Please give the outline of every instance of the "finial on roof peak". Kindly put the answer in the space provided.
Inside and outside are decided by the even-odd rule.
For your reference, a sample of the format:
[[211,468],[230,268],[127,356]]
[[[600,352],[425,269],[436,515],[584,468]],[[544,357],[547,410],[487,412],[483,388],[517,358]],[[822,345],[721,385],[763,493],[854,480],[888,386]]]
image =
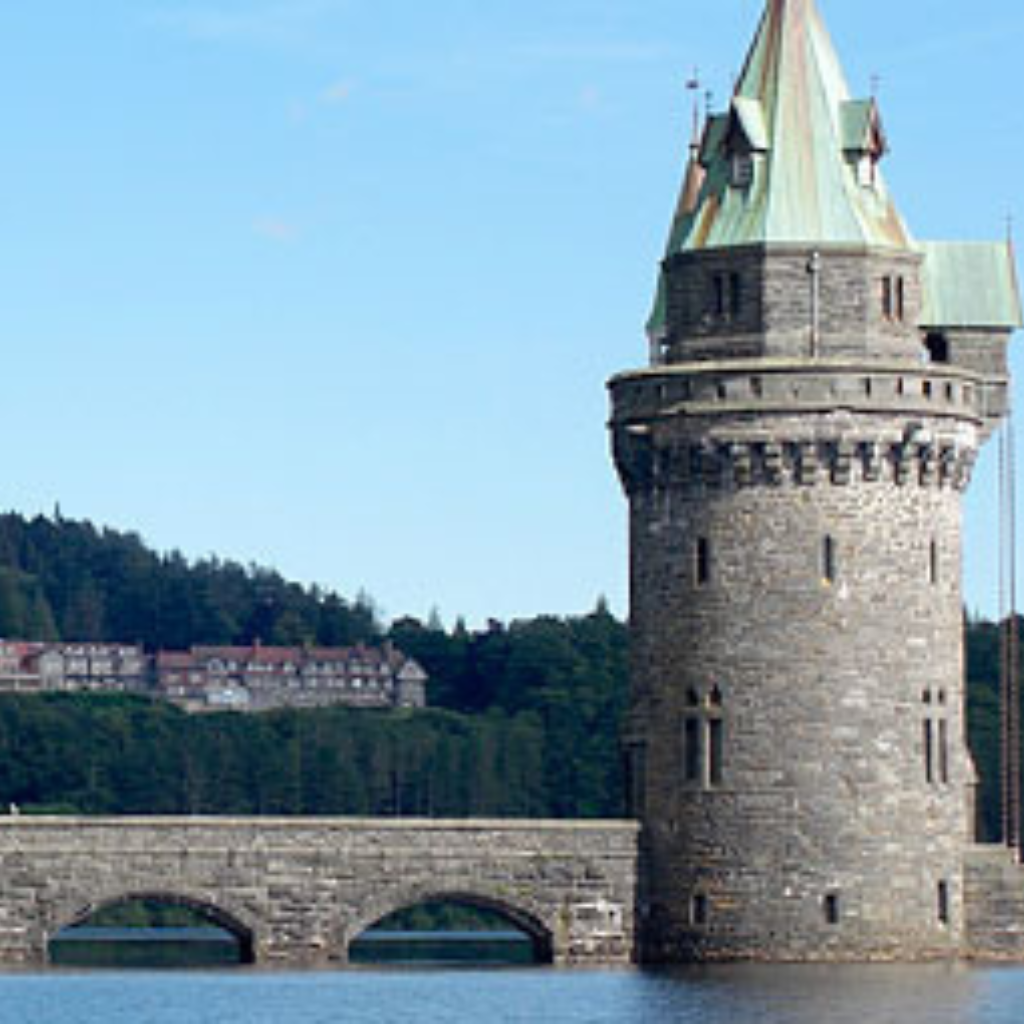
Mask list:
[[682,249],[776,242],[822,244],[855,244],[908,248],[911,241],[876,169],[888,147],[874,100],[853,101],[842,68],[814,0],[768,0],[726,113],[708,117],[699,158],[707,174],[690,222],[673,233]]

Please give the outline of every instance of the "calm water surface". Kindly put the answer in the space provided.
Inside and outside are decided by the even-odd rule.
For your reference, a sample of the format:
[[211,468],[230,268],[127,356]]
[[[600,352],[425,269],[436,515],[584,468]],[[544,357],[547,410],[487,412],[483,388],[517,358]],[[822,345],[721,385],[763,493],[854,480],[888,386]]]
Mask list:
[[326,973],[277,973],[254,971],[203,973],[0,974],[0,1024],[339,1024],[434,1024],[487,1024],[557,1022],[568,1024],[853,1024],[1021,1024],[1024,1020],[1024,969],[973,969],[964,967],[882,968],[732,968],[661,973],[630,971],[561,972],[553,970],[457,971],[352,970]]

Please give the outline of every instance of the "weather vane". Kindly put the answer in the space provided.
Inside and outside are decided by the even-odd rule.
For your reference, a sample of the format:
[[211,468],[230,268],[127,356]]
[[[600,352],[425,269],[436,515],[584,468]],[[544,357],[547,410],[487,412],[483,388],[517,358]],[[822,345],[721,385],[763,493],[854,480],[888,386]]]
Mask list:
[[695,142],[698,137],[700,125],[700,101],[699,94],[702,84],[700,76],[699,68],[695,68],[693,73],[686,83],[686,89],[693,95],[693,119],[692,138]]

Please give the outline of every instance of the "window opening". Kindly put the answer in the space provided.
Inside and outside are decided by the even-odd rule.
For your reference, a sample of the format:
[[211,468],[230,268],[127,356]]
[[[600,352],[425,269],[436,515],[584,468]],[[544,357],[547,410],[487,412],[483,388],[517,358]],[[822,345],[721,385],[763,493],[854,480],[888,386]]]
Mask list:
[[719,718],[709,718],[708,723],[709,773],[710,786],[721,786],[723,779],[724,733],[724,722]]
[[837,577],[837,556],[836,543],[833,537],[827,536],[823,539],[822,554],[822,571],[823,579],[830,584],[835,582]]
[[887,320],[892,320],[893,316],[893,282],[891,277],[887,276],[882,278],[882,309],[883,317]]
[[935,693],[929,688],[923,695],[923,702],[926,709],[922,724],[924,765],[926,782],[930,785],[949,786],[951,775],[950,729],[948,713],[947,694],[944,688]]
[[829,926],[835,926],[839,924],[840,920],[840,900],[838,894],[830,893],[825,896],[823,905],[825,921]]
[[695,558],[695,578],[698,586],[707,586],[711,581],[711,547],[708,538],[701,537],[697,539]]
[[742,311],[743,297],[743,287],[742,276],[738,271],[729,273],[714,273],[711,278],[711,311],[714,317],[721,319],[730,319],[738,317]]
[[949,884],[945,881],[939,881],[937,888],[937,913],[939,922],[944,925],[949,925],[951,916]]
[[899,321],[903,322],[905,318],[905,279],[901,276],[896,279],[896,316]]
[[691,786],[708,789],[720,786],[724,780],[725,736],[723,714],[723,695],[717,686],[698,701],[693,690],[688,691],[687,710],[683,719],[682,754],[683,762],[682,769],[683,781]]
[[950,780],[949,761],[948,728],[948,720],[944,718],[938,719],[939,753],[939,777],[941,784],[948,785]]
[[944,334],[938,333],[928,333],[925,339],[925,345],[930,361],[937,364],[948,364],[950,360],[950,348],[948,339]]
[[729,312],[734,317],[738,317],[742,308],[742,280],[741,276],[738,272],[734,272],[729,275]]
[[701,763],[702,758],[701,739],[701,723],[699,719],[694,717],[689,717],[685,720],[684,733],[684,753],[685,761],[684,776],[686,781],[690,783],[702,782]]
[[726,301],[726,279],[724,275],[716,273],[713,277],[713,311],[716,317],[720,317],[724,316],[727,308]]
[[752,156],[748,153],[733,153],[730,162],[730,184],[736,188],[746,188],[750,186],[753,180],[754,169]]
[[702,894],[694,894],[691,901],[691,925],[698,927],[703,927],[707,925],[708,921],[708,899],[706,895]]
[[930,545],[929,562],[929,580],[932,585],[937,585],[939,581],[939,550],[937,541],[932,540]]

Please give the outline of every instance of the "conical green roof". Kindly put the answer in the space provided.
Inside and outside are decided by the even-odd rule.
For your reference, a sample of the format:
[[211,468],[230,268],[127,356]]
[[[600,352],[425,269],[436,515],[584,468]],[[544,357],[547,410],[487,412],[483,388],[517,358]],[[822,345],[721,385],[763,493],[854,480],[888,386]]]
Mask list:
[[[1021,308],[1012,250],[1005,244],[916,245],[895,208],[877,166],[888,148],[875,100],[852,100],[842,69],[814,0],[769,0],[727,112],[708,117],[701,140],[693,146],[667,247],[667,256],[710,249],[772,244],[873,247],[915,251],[923,257],[924,324],[1011,328],[1021,323]],[[663,269],[648,330],[655,343],[666,332],[667,292]]]
[[863,245],[906,248],[912,244],[876,166],[885,151],[885,140],[874,101],[852,101],[839,61],[814,0],[769,0],[728,112],[708,119],[699,159],[706,172],[700,197],[675,226],[673,251],[753,244],[792,243]]

